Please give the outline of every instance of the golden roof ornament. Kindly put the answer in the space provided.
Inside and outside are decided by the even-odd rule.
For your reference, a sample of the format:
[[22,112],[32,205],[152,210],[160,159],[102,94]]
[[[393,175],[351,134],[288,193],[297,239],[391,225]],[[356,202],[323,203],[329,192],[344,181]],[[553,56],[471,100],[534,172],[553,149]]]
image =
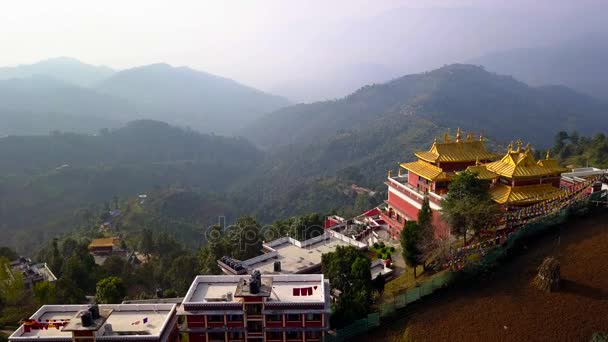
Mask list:
[[456,142],[460,142],[461,140],[461,133],[460,128],[457,128],[455,139],[456,139]]
[[392,174],[392,170],[390,168],[388,171],[388,178],[391,178]]
[[548,149],[546,153],[545,159],[548,160],[550,159],[550,150]]
[[482,132],[480,132],[479,139],[479,141],[483,141],[484,138]]
[[521,152],[521,148],[523,143],[520,138],[519,140],[518,138],[517,144],[517,148],[516,152],[519,152],[517,153]]
[[481,163],[478,156],[477,158],[476,156],[476,160],[475,165],[477,166],[481,165]]
[[471,132],[467,134],[467,141],[473,141],[474,139],[474,134],[475,133]]
[[434,142],[432,143],[437,144],[437,138],[435,135],[434,140]]
[[530,152],[531,154],[531,146],[529,142],[525,147],[525,152],[529,154]]
[[510,142],[507,148],[509,154],[510,153],[513,151],[513,142]]

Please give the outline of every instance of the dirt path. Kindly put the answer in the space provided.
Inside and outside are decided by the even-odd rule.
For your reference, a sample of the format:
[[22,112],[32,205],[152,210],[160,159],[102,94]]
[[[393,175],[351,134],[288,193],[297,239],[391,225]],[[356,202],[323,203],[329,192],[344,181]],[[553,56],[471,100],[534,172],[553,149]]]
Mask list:
[[[366,339],[395,341],[404,340],[404,332],[407,327],[407,335],[415,341],[588,341],[595,331],[608,331],[608,212],[572,221],[524,247],[522,253],[503,265],[498,271],[470,284],[462,284],[434,297],[428,305],[423,305],[405,321],[385,326],[360,340]],[[560,256],[563,284],[562,291],[545,295],[530,285],[542,260],[549,255]]]

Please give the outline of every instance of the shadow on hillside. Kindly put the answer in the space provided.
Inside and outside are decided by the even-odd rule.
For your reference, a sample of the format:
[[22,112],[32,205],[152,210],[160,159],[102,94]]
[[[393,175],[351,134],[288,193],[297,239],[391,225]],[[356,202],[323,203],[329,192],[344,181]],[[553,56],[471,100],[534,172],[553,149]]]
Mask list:
[[560,285],[560,291],[566,293],[570,293],[576,295],[585,297],[596,300],[608,300],[608,291],[603,289],[593,287],[573,281],[566,279],[562,279]]

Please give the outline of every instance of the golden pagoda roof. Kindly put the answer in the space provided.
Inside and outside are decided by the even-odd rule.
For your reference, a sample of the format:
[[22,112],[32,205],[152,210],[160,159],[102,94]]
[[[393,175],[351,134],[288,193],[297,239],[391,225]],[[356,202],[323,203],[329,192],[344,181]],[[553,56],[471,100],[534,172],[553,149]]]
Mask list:
[[498,156],[487,151],[481,137],[480,140],[474,140],[472,134],[469,134],[465,140],[460,140],[460,130],[458,130],[454,141],[450,140],[446,133],[442,142],[438,142],[436,138],[429,151],[416,152],[415,155],[422,160],[430,162],[462,162],[493,159]]
[[555,160],[547,159],[537,162],[532,155],[529,144],[523,152],[521,149],[521,142],[518,142],[517,150],[512,150],[512,146],[510,144],[508,151],[504,157],[497,161],[485,164],[486,168],[490,171],[505,177],[512,178],[528,178],[560,174],[568,171],[568,170],[559,166]]
[[513,187],[502,184],[496,184],[491,187],[489,192],[492,199],[496,202],[502,204],[506,203],[515,204],[529,204],[558,197],[564,193],[564,191],[549,184],[541,184],[522,186],[517,186]]
[[466,170],[471,172],[477,174],[477,177],[481,179],[490,180],[499,177],[499,175],[493,172],[488,170],[485,165],[476,165],[474,166],[468,166]]
[[440,168],[434,165],[424,161],[418,160],[413,162],[405,163],[400,164],[401,167],[422,177],[431,181],[445,180],[449,179],[449,175]]
[[89,248],[98,247],[111,247],[115,245],[119,239],[116,237],[106,237],[108,238],[103,238],[93,239],[89,245]]

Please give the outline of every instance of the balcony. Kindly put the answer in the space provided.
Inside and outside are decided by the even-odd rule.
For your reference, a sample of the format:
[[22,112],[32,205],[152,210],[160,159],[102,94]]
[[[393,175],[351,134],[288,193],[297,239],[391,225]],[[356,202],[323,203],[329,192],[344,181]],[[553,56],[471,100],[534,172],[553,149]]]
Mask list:
[[[428,195],[429,201],[434,203],[440,205],[441,201],[445,197],[432,191],[426,192],[419,191],[418,189],[407,183],[407,177],[396,177],[394,178],[388,178],[385,184],[394,188],[398,189],[403,194],[418,202],[421,202],[425,195]],[[401,180],[406,180],[402,182]]]

